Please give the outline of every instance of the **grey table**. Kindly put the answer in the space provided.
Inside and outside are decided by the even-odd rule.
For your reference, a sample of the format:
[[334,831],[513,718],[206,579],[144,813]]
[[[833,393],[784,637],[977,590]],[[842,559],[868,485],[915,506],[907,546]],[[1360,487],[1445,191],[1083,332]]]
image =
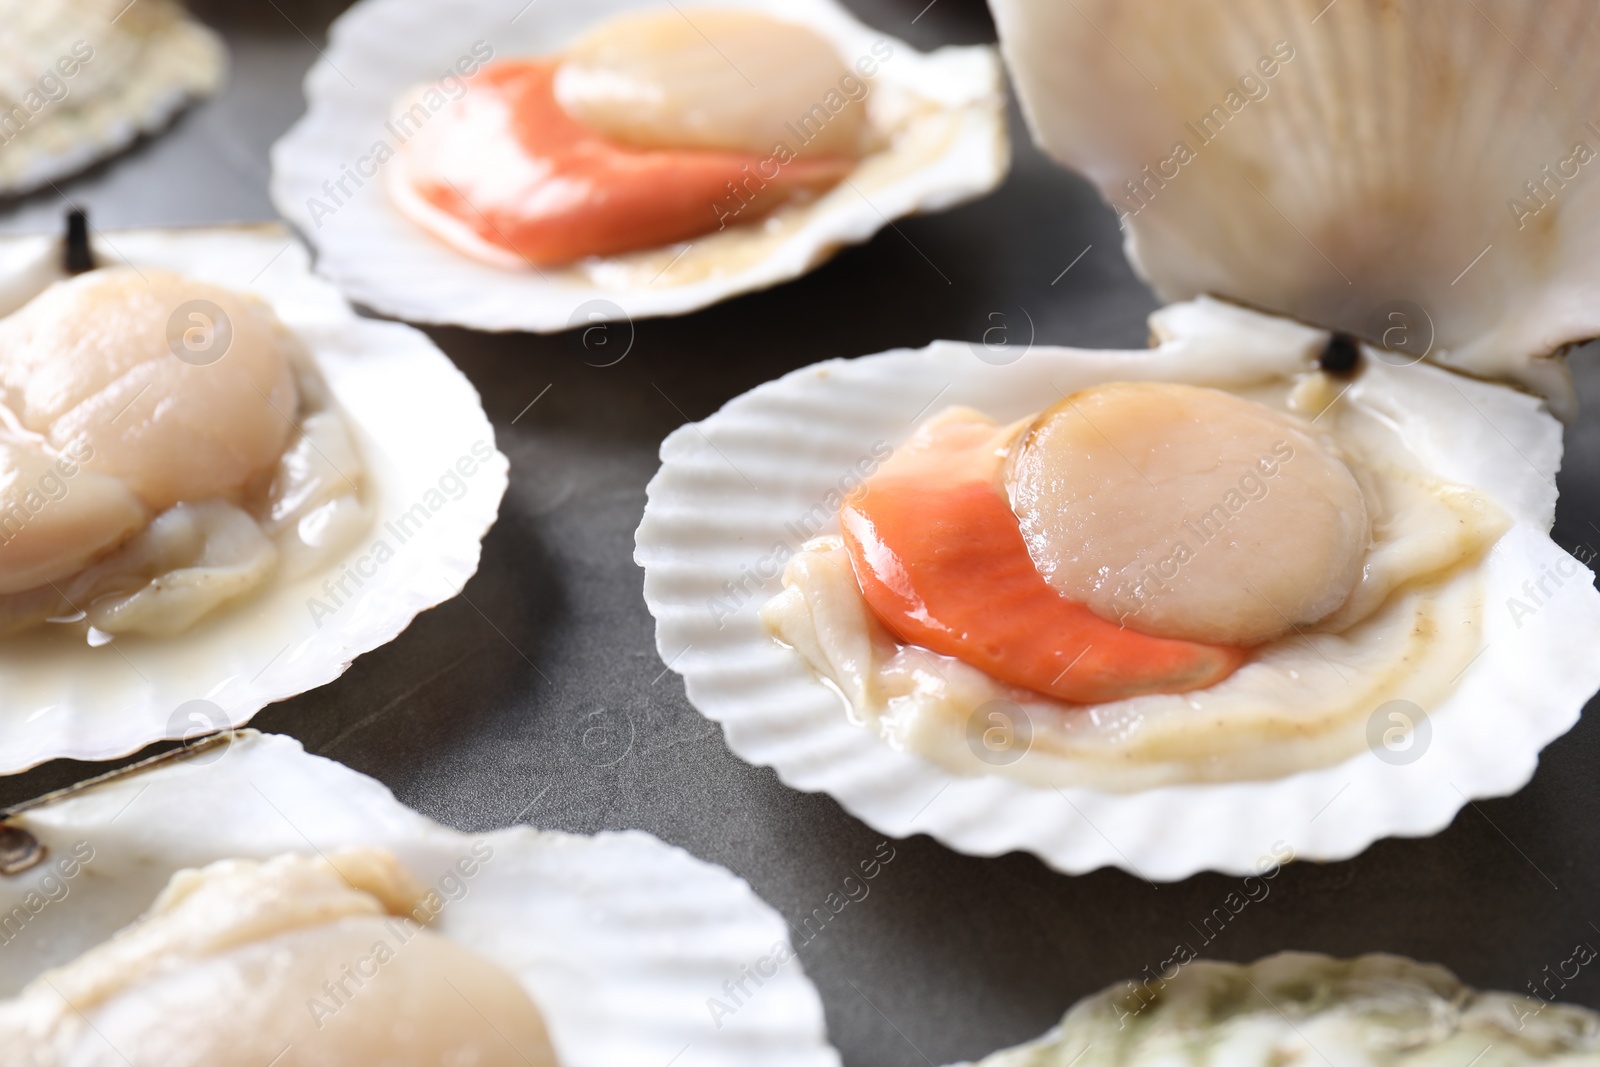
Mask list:
[[[702,418],[739,393],[802,364],[946,338],[978,338],[992,313],[1030,312],[1040,343],[1138,347],[1155,300],[1125,265],[1114,218],[1084,183],[1052,166],[1029,147],[1015,115],[1016,171],[996,196],[946,214],[907,221],[798,282],[680,319],[638,322],[634,350],[617,366],[589,367],[574,337],[487,336],[450,328],[429,332],[477,385],[512,467],[511,488],[466,594],[424,614],[393,643],[360,659],[341,681],[262,712],[254,722],[386,782],[407,805],[469,832],[522,822],[576,832],[637,826],[736,872],[795,924],[813,911],[881,840],[826,796],[800,794],[732,756],[655,653],[631,540],[662,438],[684,420]],[[975,1057],[1041,1033],[1079,996],[1161,964],[1236,884],[1214,874],[1156,887],[1114,869],[1067,878],[1026,855],[973,859],[919,836],[901,843],[866,898],[850,905],[800,952],[824,999],[831,1036],[848,1065],[919,1067]],[[1600,945],[1600,798],[1595,783],[1600,717],[1592,714],[1546,751],[1534,781],[1514,797],[1469,804],[1446,832],[1427,840],[1385,840],[1348,863],[1293,865],[1201,951],[1241,962],[1288,947],[1344,954],[1386,950],[1444,963],[1476,985],[1519,990],[1586,940]],[[198,10],[229,37],[235,67],[228,91],[129,153],[61,186],[104,227],[269,219],[267,148],[303,110],[300,79],[316,56],[337,3],[213,3]],[[866,20],[921,47],[993,40],[980,0],[846,0]],[[1571,428],[1555,538],[1570,549],[1600,544],[1600,418]],[[58,227],[64,198],[50,191],[0,206],[0,231]],[[0,782],[3,806],[103,768],[60,762]],[[1600,369],[1588,349],[1573,357],[1591,417],[1600,411]],[[1562,995],[1600,1008],[1600,968],[1586,968]]]

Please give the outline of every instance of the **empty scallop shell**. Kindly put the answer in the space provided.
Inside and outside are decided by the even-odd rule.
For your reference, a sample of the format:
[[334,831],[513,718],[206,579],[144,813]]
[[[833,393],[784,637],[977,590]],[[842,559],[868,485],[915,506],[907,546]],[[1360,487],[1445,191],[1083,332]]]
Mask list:
[[0,119],[0,195],[24,193],[82,169],[124,148],[140,134],[159,130],[189,101],[215,93],[225,77],[227,57],[221,37],[188,16],[175,0],[54,0],[44,5],[33,0],[3,0],[0,11]]
[[[0,996],[9,996],[42,971],[70,960],[139,916],[175,871],[229,858],[257,859],[362,845],[389,848],[421,883],[436,890],[447,873],[457,889],[429,927],[511,971],[538,1004],[564,1067],[660,1066],[673,1062],[700,1067],[838,1067],[838,1054],[827,1044],[820,998],[796,959],[782,966],[736,1011],[719,1019],[707,1010],[707,998],[724,996],[721,985],[788,943],[787,924],[739,878],[637,830],[588,837],[516,827],[482,834],[459,834],[404,807],[384,785],[330,760],[306,754],[294,739],[245,731],[220,747],[197,748],[192,757],[131,773],[34,807],[7,822],[30,833],[47,850],[44,861],[0,881],[0,914],[30,916],[20,927],[13,921],[0,962]],[[81,841],[93,853],[62,896],[50,855],[69,856]],[[456,862],[486,843],[493,851],[470,880],[456,877]],[[25,898],[43,893],[52,902],[24,909]]]
[[[395,148],[396,135],[386,128],[395,99],[417,84],[435,82],[476,45],[500,58],[554,53],[608,17],[661,0],[449,0],[361,0],[333,25],[328,53],[307,75],[308,114],[274,147],[272,194],[276,206],[318,248],[318,269],[360,304],[412,321],[454,324],[489,330],[561,331],[580,323],[681,314],[801,276],[847,244],[865,242],[893,219],[917,212],[941,210],[985,193],[1001,182],[1010,164],[1000,67],[991,47],[948,47],[926,55],[857,21],[834,0],[719,0],[717,6],[758,9],[809,26],[834,43],[846,63],[870,54],[874,43],[893,48],[874,79],[869,104],[878,114],[909,116],[892,151],[868,157],[846,182],[770,226],[753,225],[670,247],[590,260],[561,269],[505,270],[468,259],[402,217],[389,202],[376,158],[379,143]],[[345,183],[330,196],[325,183]]]
[[[1444,479],[1481,488],[1515,523],[1480,564],[1484,578],[1483,647],[1433,709],[1431,746],[1410,766],[1394,767],[1366,751],[1335,765],[1270,780],[1174,785],[1120,794],[1079,787],[1040,788],[994,774],[964,777],[890,744],[848,718],[839,694],[768,633],[757,612],[781,587],[778,545],[792,554],[811,535],[796,526],[885,442],[896,445],[937,405],[968,404],[1004,423],[1039,410],[1041,400],[1110,380],[1158,380],[1228,388],[1314,368],[1328,333],[1201,300],[1157,312],[1164,344],[1145,351],[1097,351],[1036,347],[1007,365],[991,365],[970,344],[949,343],[809,366],[744,394],[704,421],[677,429],[664,443],[635,544],[660,655],[684,680],[690,701],[723,727],[730,749],[753,764],[771,766],[792,788],[827,792],[865,823],[896,838],[926,832],[957,850],[983,856],[1024,849],[1069,874],[1113,865],[1148,879],[1177,880],[1206,869],[1246,875],[1279,845],[1308,860],[1348,859],[1384,836],[1426,836],[1442,830],[1469,799],[1513,793],[1530,779],[1542,747],[1571,728],[1600,682],[1600,600],[1587,570],[1550,540],[1561,427],[1536,398],[1422,363],[1400,368],[1373,357],[1340,402],[1370,406],[1391,421],[1418,459]],[[1525,582],[1560,563],[1573,577],[1530,618],[1508,608]]]
[[[305,249],[279,224],[173,230],[112,231],[95,246],[100,262],[156,266],[263,297],[309,350],[354,432],[376,518],[350,550],[303,578],[278,582],[173,638],[126,636],[95,649],[69,641],[0,640],[0,773],[13,773],[54,757],[100,760],[127,754],[157,740],[241,725],[262,707],[335,680],[360,655],[392,640],[422,611],[456,595],[478,567],[481,539],[494,521],[507,485],[508,460],[494,449],[494,433],[473,387],[433,343],[412,327],[360,318],[331,287],[311,274]],[[375,567],[356,596],[328,616],[310,611],[311,596],[330,604],[321,584],[370,552],[386,523],[412,508],[475,445],[489,455],[459,494],[418,527],[391,562]],[[60,239],[41,236],[0,239],[0,314],[10,312],[59,276]]]
[[1600,230],[1600,75],[1591,59],[1600,43],[1600,24],[1581,0],[1483,0],[1465,6],[1431,0],[1220,0],[1179,5],[1115,0],[991,0],[1005,54],[1036,139],[1054,158],[1088,175],[1124,219],[1129,257],[1168,301],[1210,293],[1388,344],[1406,334],[1440,362],[1481,376],[1513,380],[1548,397],[1559,415],[1570,417],[1574,400],[1560,353],[1564,346],[1600,335],[1600,267],[1591,253]]

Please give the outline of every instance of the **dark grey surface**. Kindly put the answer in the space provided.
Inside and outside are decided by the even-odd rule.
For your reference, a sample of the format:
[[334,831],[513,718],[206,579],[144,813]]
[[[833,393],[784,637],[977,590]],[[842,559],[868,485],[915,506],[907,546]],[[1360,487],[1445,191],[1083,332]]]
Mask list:
[[[631,541],[662,438],[685,419],[700,419],[746,389],[805,363],[947,338],[977,338],[997,311],[1015,324],[1026,307],[1041,342],[1096,346],[1143,345],[1153,299],[1124,264],[1114,219],[1087,187],[1019,143],[1016,173],[995,197],[941,216],[906,221],[799,282],[678,320],[640,321],[632,353],[616,367],[587,367],[575,339],[429,331],[477,385],[512,466],[512,486],[466,595],[425,614],[395,642],[360,659],[341,681],[261,713],[254,722],[386,782],[404,802],[449,825],[475,831],[520,821],[578,832],[637,826],[735,871],[794,923],[812,913],[881,839],[824,796],[798,794],[732,756],[656,655]],[[912,1066],[972,1058],[1038,1034],[1079,996],[1161,964],[1180,940],[1213,957],[1245,961],[1286,947],[1350,954],[1380,949],[1445,963],[1473,984],[1519,991],[1586,941],[1600,944],[1600,804],[1594,779],[1600,728],[1593,715],[1547,750],[1535,780],[1515,797],[1469,805],[1446,832],[1425,841],[1383,841],[1349,863],[1291,865],[1209,945],[1193,928],[1236,884],[1213,874],[1157,887],[1116,870],[1066,878],[1024,854],[988,860],[959,855],[923,836],[904,841],[865,899],[850,905],[800,952],[826,1003],[830,1035],[849,1065]],[[269,218],[267,147],[303,110],[299,86],[336,4],[279,3],[267,6],[211,3],[200,10],[229,35],[236,69],[226,94],[181,118],[172,131],[60,188],[108,227]],[[1556,538],[1571,549],[1600,541],[1600,374],[1587,350],[1575,358],[1590,420],[1570,429]],[[981,2],[926,0],[850,0],[863,18],[920,46],[993,39]],[[63,194],[49,191],[0,206],[0,231],[58,226]],[[20,800],[100,769],[61,762],[0,782],[0,805]],[[1600,1007],[1600,978],[1588,967],[1561,996]]]

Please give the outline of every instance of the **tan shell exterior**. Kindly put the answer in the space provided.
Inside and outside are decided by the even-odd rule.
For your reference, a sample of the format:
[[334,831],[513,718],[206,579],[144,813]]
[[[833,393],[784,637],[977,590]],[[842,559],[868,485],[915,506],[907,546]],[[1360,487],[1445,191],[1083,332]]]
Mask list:
[[227,52],[220,36],[191,18],[176,0],[0,0],[0,196],[26,192],[78,171],[122,149],[141,134],[159,130],[190,100],[211,95],[223,84],[227,66]]

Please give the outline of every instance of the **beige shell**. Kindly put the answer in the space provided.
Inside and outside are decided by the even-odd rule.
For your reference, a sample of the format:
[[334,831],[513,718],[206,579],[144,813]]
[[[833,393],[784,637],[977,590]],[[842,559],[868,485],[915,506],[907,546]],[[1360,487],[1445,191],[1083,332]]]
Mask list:
[[[1445,968],[1387,954],[1368,954],[1348,961],[1305,952],[1285,952],[1245,965],[1197,959],[1193,944],[1184,940],[1158,968],[1079,1001],[1055,1029],[1032,1042],[986,1056],[978,1067],[1193,1067],[1224,1063],[1232,1067],[1270,1067],[1281,1064],[1336,1063],[1353,1067],[1436,1067],[1483,1062],[1509,1067],[1592,1064],[1600,1054],[1600,1016],[1588,1009],[1554,1001],[1565,983],[1546,968],[1542,987],[1527,983],[1534,995],[1468,989]],[[1582,942],[1572,956],[1554,966],[1575,968],[1593,958],[1594,950]],[[1245,891],[1265,897],[1263,880],[1246,878]]]
[[1209,293],[1411,349],[1475,375],[1510,379],[1545,394],[1562,415],[1572,411],[1571,387],[1559,351],[1600,334],[1600,262],[1593,253],[1600,215],[1600,73],[1593,60],[1600,36],[1592,5],[1573,0],[1472,0],[1215,0],[1174,4],[1142,0],[992,0],[1003,49],[1036,139],[1052,156],[1092,179],[1123,219],[1130,259],[1167,301]]
[[220,37],[188,16],[175,0],[75,0],[0,0],[0,196],[27,192],[90,165],[122,149],[138,135],[158,130],[188,101],[214,93],[224,80],[228,57]]

